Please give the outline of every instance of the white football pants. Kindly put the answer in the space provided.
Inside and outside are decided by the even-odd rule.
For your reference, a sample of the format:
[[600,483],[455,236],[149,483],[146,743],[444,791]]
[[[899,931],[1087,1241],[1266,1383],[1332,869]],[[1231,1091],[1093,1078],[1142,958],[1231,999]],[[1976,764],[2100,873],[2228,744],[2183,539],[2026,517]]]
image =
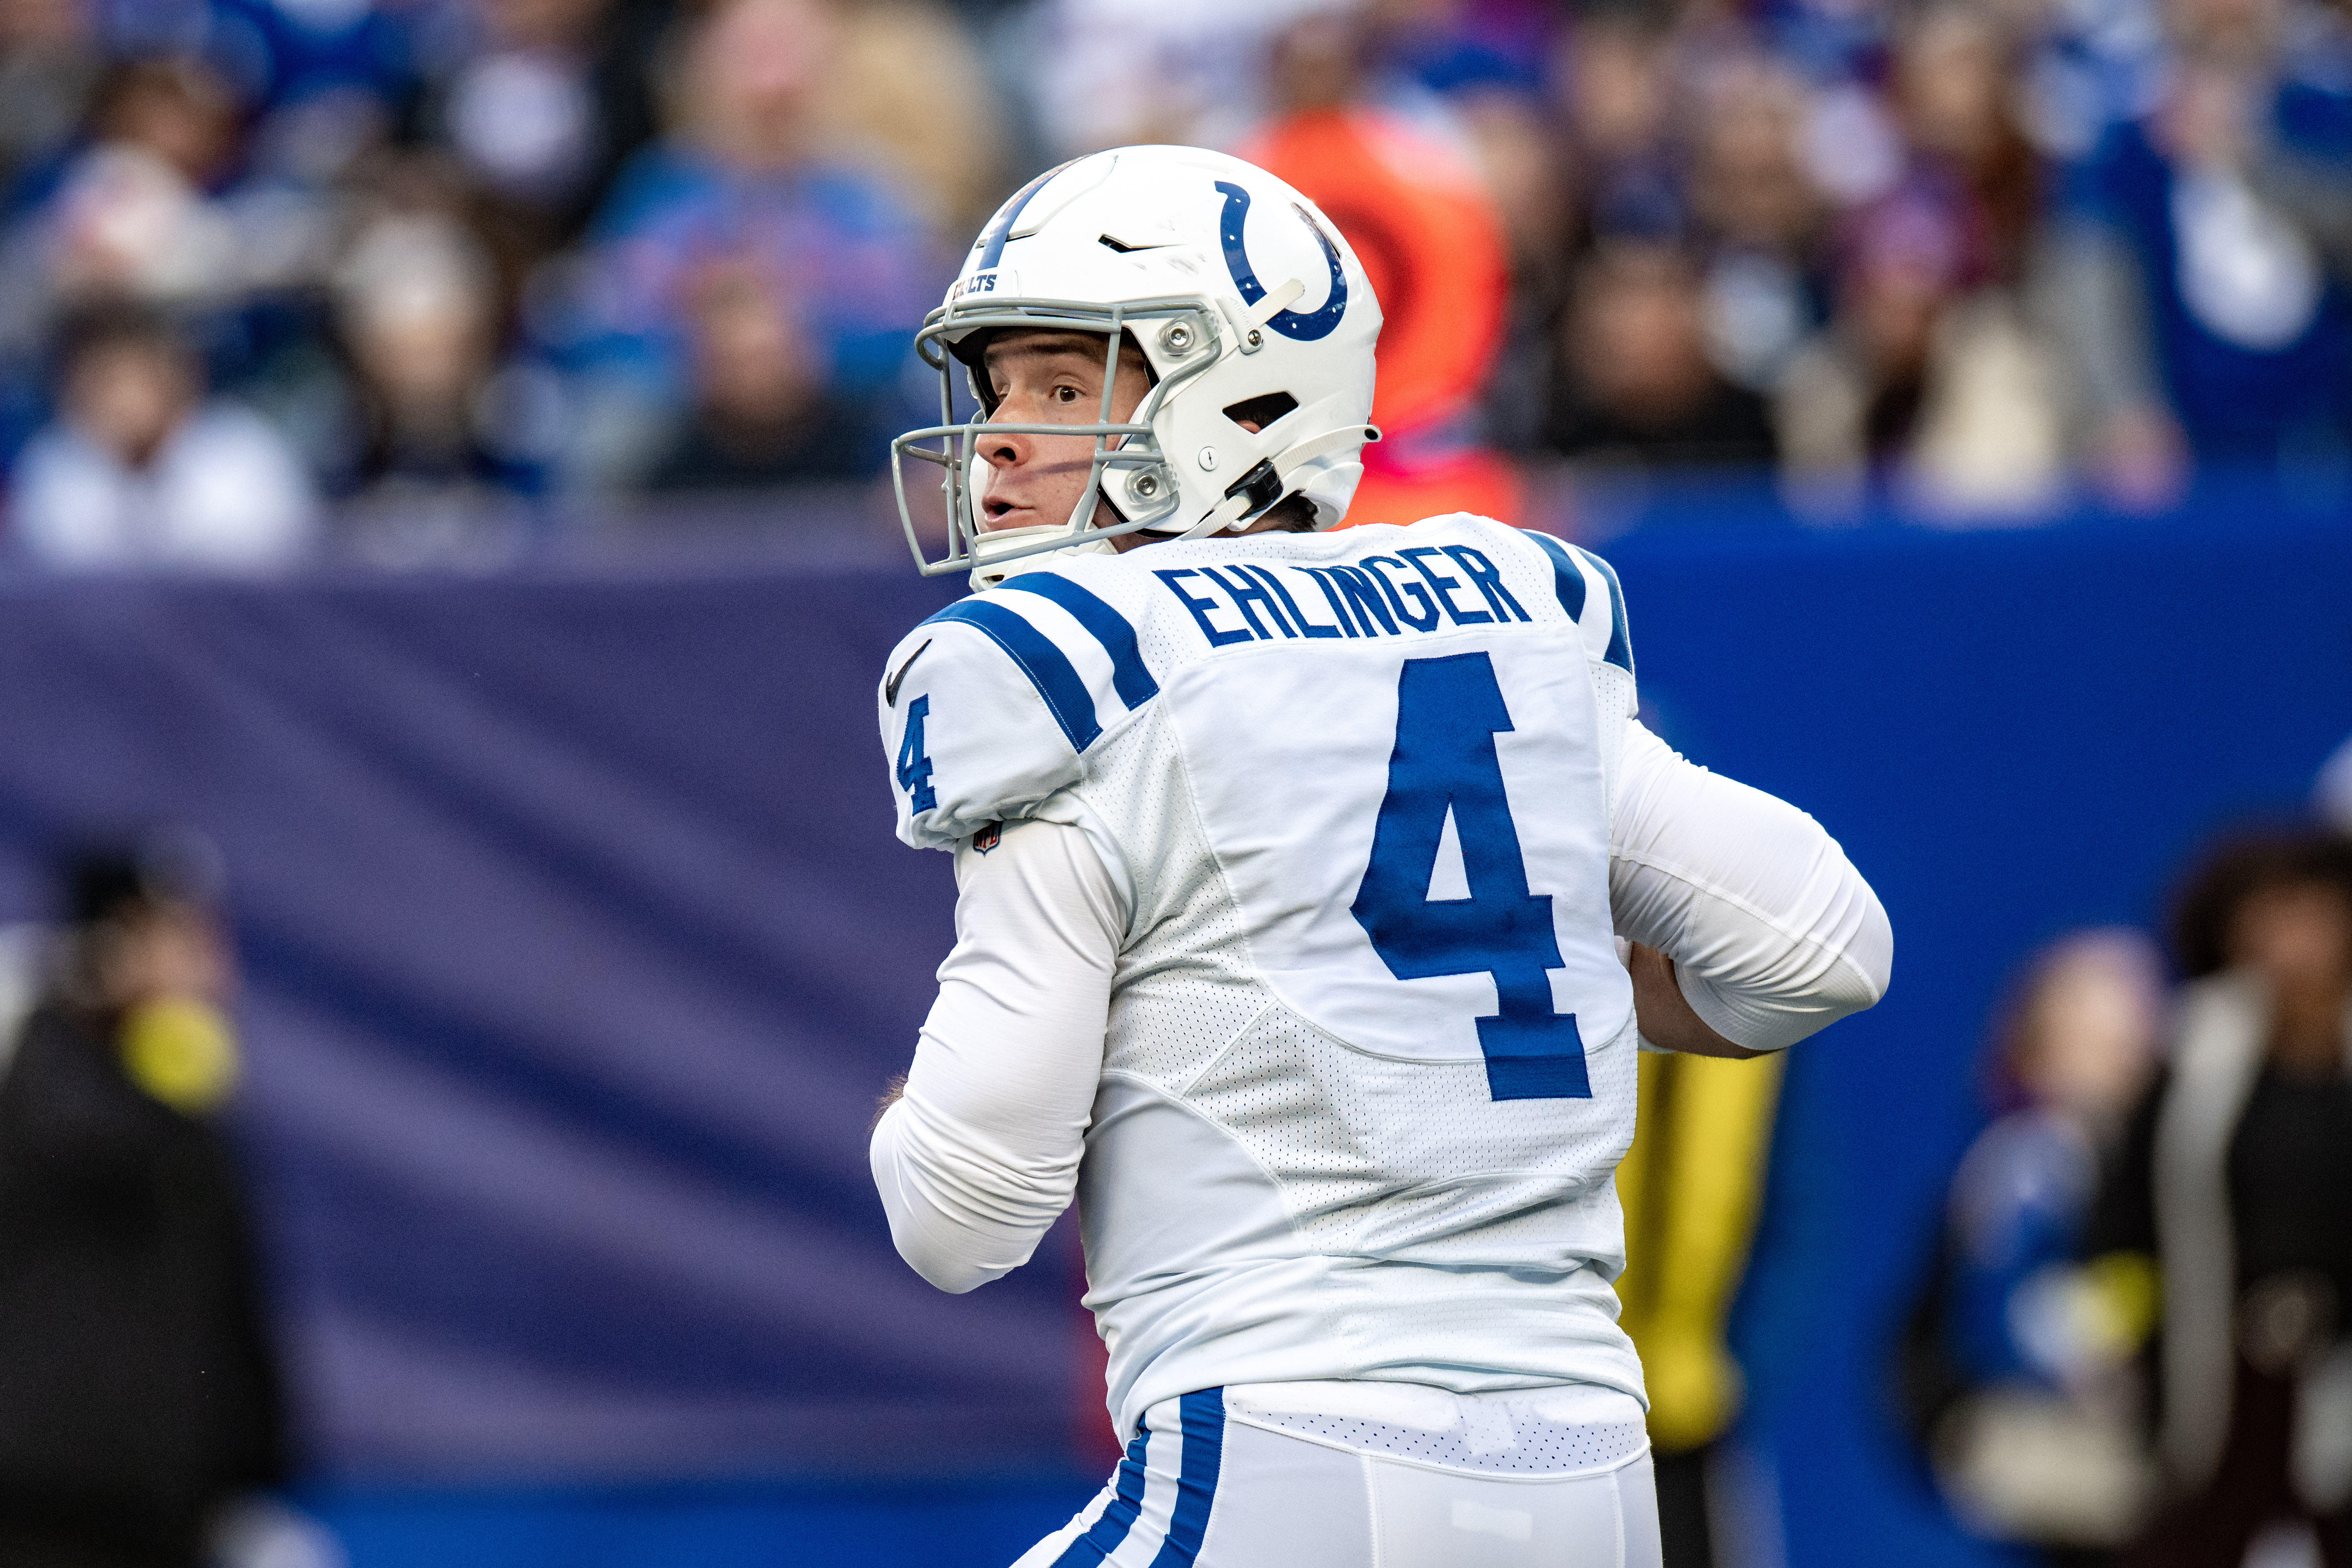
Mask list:
[[1069,1523],[1023,1555],[1015,1568],[1660,1568],[1660,1545],[1649,1448],[1638,1425],[1548,1423],[1521,1402],[1490,1394],[1459,1402],[1474,1417],[1451,1430],[1257,1408],[1245,1392],[1211,1389],[1153,1405],[1106,1489]]

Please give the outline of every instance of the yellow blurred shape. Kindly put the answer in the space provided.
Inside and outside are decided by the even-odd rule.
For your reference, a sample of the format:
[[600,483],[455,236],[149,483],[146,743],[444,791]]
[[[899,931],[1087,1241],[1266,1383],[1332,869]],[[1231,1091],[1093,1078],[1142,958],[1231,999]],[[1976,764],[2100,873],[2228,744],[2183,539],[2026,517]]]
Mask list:
[[2119,1251],[2105,1254],[2084,1266],[2082,1273],[2088,1289],[2091,1325],[2096,1348],[2108,1362],[2121,1362],[2138,1352],[2158,1322],[2161,1300],[2160,1279],[2155,1258],[2142,1252]]
[[217,1007],[192,997],[169,997],[141,1004],[125,1016],[120,1037],[125,1069],[134,1083],[157,1100],[187,1115],[202,1115],[217,1106],[234,1086],[238,1073],[238,1054],[228,1022]]
[[1746,1266],[1759,1202],[1783,1058],[1738,1061],[1647,1052],[1641,1058],[1637,1133],[1616,1177],[1625,1215],[1628,1267],[1616,1283],[1623,1310],[1621,1321],[1640,1351],[1651,1407],[1648,1426],[1661,1452],[1686,1451],[1713,1440],[1737,1417],[1743,1392],[1742,1376],[1725,1342],[1727,1316]]

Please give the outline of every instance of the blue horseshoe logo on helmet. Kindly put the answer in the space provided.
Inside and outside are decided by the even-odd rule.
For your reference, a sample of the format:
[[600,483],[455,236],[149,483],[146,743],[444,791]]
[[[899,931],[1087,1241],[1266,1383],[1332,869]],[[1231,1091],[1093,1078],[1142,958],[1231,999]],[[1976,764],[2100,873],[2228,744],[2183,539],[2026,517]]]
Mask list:
[[[1314,312],[1280,310],[1266,323],[1273,331],[1295,341],[1308,342],[1323,339],[1337,328],[1348,306],[1348,290],[1341,260],[1336,246],[1304,207],[1293,203],[1295,211],[1314,235],[1325,255],[1329,271],[1329,287],[1326,302]],[[1221,238],[1224,259],[1245,305],[1257,306],[1269,292],[1257,278],[1246,254],[1242,235],[1252,198],[1242,186],[1220,180],[1214,187],[1225,197],[1221,222]]]

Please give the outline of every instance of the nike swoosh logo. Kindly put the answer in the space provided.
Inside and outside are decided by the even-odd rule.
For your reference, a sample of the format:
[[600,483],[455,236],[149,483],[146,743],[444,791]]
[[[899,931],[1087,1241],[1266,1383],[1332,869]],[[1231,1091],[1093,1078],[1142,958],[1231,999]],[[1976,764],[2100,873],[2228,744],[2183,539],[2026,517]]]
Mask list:
[[895,708],[900,688],[905,677],[913,665],[931,645],[931,639],[927,639],[899,668],[896,673],[887,679],[884,689],[887,707]]

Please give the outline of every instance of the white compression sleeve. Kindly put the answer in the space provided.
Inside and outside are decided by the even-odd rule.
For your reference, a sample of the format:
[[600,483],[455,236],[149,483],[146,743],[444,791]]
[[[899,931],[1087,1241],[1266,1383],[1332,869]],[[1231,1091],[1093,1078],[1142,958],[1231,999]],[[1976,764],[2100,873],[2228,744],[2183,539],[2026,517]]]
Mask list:
[[1033,820],[1009,826],[988,855],[958,849],[957,943],[940,970],[940,992],[925,1023],[902,1098],[879,1119],[869,1156],[895,1244],[905,1260],[933,1285],[954,1293],[969,1290],[1026,1262],[1043,1235],[1071,1201],[1100,1071],[1112,973],[1127,917],[1121,894],[1083,828]]
[[1636,721],[1628,720],[1612,837],[1611,894],[1617,932],[1673,957],[1682,992],[1703,1021],[1731,1042],[1753,1049],[1780,1049],[1879,1000],[1891,978],[1892,928],[1875,895],[1829,835],[1810,817],[1784,802],[1687,763]]

